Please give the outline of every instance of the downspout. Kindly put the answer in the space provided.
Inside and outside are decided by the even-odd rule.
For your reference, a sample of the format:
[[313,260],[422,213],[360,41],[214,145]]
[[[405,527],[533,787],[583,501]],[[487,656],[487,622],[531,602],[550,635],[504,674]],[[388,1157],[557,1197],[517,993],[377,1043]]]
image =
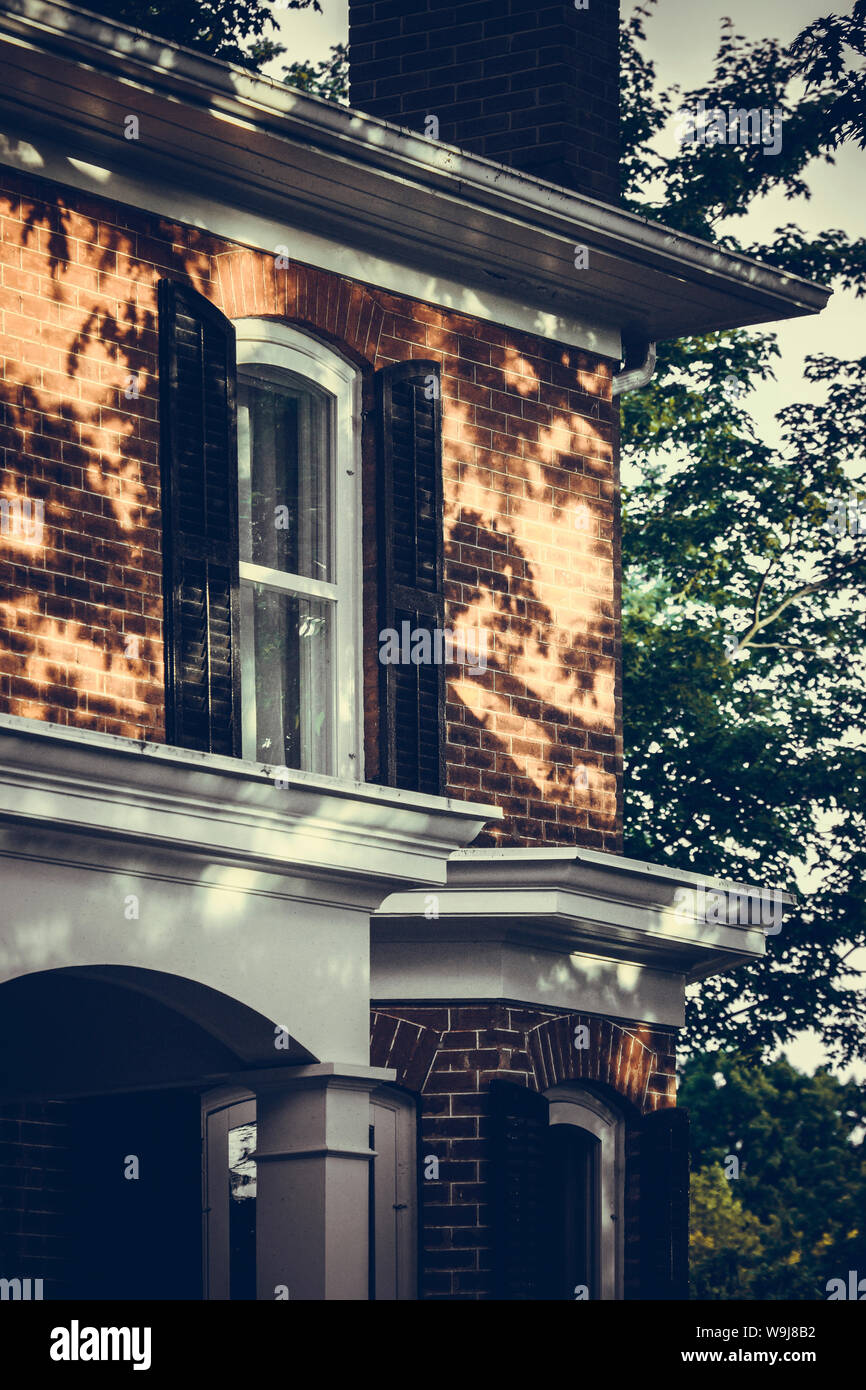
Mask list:
[[[640,339],[623,339],[623,369],[612,377],[611,390],[613,399],[625,392],[642,388],[649,382],[654,373],[656,362],[656,343]],[[614,499],[614,590],[616,611],[621,613],[622,595],[622,533],[620,467],[620,413],[617,409],[613,415],[614,476],[615,484]],[[624,810],[624,783],[622,757],[619,753],[616,768],[616,815],[618,827],[622,827]],[[623,697],[622,642],[620,637],[615,644],[615,693],[619,703]],[[618,852],[622,854],[622,829],[617,836]]]
[[611,391],[613,396],[644,387],[651,379],[655,371],[656,359],[656,343],[638,340],[624,341],[625,357],[622,371],[613,375]]

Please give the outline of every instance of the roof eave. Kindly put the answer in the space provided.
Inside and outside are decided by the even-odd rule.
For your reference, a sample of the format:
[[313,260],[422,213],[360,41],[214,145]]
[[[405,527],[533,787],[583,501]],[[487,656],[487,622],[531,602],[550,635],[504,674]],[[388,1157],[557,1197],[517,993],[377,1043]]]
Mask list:
[[[361,250],[371,247],[527,300],[541,308],[597,319],[625,334],[658,340],[820,313],[831,291],[634,215],[339,105],[327,102],[51,0],[6,0],[0,19],[0,46],[5,52],[0,108],[35,128],[56,129],[59,120],[82,147],[130,162],[119,113],[132,103],[147,121],[147,144],[137,151],[142,166],[151,160],[182,186],[193,176],[212,183],[217,196],[245,198],[306,225],[341,227]],[[589,248],[589,268],[575,269],[573,249],[578,243]]]

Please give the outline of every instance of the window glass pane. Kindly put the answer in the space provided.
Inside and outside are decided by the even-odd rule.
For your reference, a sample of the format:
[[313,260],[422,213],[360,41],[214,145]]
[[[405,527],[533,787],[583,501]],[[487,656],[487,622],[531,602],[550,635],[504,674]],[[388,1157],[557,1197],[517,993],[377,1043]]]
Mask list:
[[575,1125],[560,1123],[551,1125],[547,1131],[547,1161],[548,1239],[547,1264],[550,1300],[575,1300],[578,1288],[586,1287],[590,1300],[600,1297],[599,1262],[600,1185],[601,1141],[596,1137]]
[[288,379],[276,384],[263,379],[241,378],[238,387],[241,560],[323,581],[331,579],[329,504],[330,410],[326,395]]
[[256,1233],[256,1164],[251,1156],[256,1146],[256,1123],[249,1123],[228,1130],[229,1186],[229,1229],[230,1299],[256,1299],[255,1237]]
[[243,584],[242,621],[252,621],[254,660],[256,759],[269,764],[325,773],[331,772],[332,706],[331,670],[332,604],[288,594],[261,584]]

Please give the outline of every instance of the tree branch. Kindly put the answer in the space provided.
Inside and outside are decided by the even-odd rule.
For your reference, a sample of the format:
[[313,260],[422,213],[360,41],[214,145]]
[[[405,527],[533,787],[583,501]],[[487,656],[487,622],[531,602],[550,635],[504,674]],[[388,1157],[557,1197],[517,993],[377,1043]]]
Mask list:
[[[818,581],[802,586],[783,599],[769,615],[762,619],[755,616],[749,628],[738,641],[737,646],[731,651],[731,656],[750,645],[754,645],[751,640],[756,634],[771,625],[790,604],[826,586],[830,581],[829,576]],[[760,600],[760,591],[769,573],[769,568],[762,579],[756,599],[755,612],[757,611]]]

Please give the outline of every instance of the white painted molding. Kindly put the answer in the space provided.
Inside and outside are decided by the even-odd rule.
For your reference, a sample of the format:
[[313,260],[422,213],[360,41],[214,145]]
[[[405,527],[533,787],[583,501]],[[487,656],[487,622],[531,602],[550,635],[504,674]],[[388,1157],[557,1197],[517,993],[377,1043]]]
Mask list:
[[[693,981],[760,957],[766,952],[766,933],[761,923],[713,921],[699,915],[698,887],[734,896],[765,891],[614,855],[580,849],[470,849],[457,850],[449,862],[447,887],[436,894],[436,917],[430,915],[429,896],[421,892],[397,892],[385,900],[373,917],[373,941],[380,946],[401,944],[424,948],[434,943],[472,944],[559,952],[564,959],[593,957],[671,972],[682,980]],[[791,906],[791,895],[779,894],[780,906]]]
[[415,944],[425,941],[488,941],[591,954],[675,971],[693,980],[765,954],[765,934],[759,927],[707,923],[688,915],[675,913],[672,906],[622,902],[613,893],[610,897],[561,889],[544,891],[533,888],[497,888],[458,891],[447,888],[438,892],[438,919],[425,919],[426,895],[422,892],[398,892],[388,897],[374,916],[374,939],[378,941],[412,939]]
[[233,320],[236,334],[238,366],[272,366],[299,374],[314,382],[331,395],[344,398],[350,414],[358,414],[358,370],[332,347],[316,338],[313,333],[272,319],[253,317],[240,317]]
[[517,1005],[584,1012],[625,1021],[679,1027],[684,1023],[684,979],[683,974],[605,957],[605,944],[600,941],[594,953],[542,948],[479,940],[470,930],[465,941],[416,940],[407,935],[401,940],[383,939],[375,914],[371,920],[371,1000],[385,1012],[398,1004],[508,1001]]
[[[660,885],[666,882],[675,886],[702,883],[709,887],[730,890],[757,891],[756,886],[737,884],[714,877],[650,862],[581,847],[533,848],[475,848],[470,846],[454,851],[450,879],[464,883],[488,881],[489,865],[496,865],[495,873],[499,883],[550,882],[551,865],[559,865],[557,872],[562,881],[588,881],[595,869],[609,880],[613,874],[634,885],[630,891],[641,896],[645,891],[635,885],[640,878]],[[797,900],[791,894],[783,894],[783,901],[790,906]]]
[[[275,244],[286,242],[286,228],[312,231],[344,246],[343,273],[450,308],[455,285],[463,311],[511,325],[517,306],[537,324],[532,331],[619,359],[621,331],[654,340],[819,312],[830,296],[827,290],[605,204],[338,105],[315,98],[50,0],[6,0],[0,19],[4,72],[0,106],[8,114],[4,161],[57,179],[40,148],[46,135],[71,160],[90,165],[103,193],[225,235],[209,212],[202,221],[193,188],[236,210],[253,206],[283,225]],[[134,178],[149,178],[166,192],[174,183],[173,213],[129,195],[130,161]],[[140,117],[141,140],[124,140],[124,117],[131,108]],[[576,270],[575,247],[589,249],[588,267]],[[555,326],[571,319],[576,328],[571,338]],[[309,263],[335,268],[315,256]],[[469,308],[473,294],[483,307]],[[305,259],[293,244],[291,257]]]
[[142,847],[171,849],[208,860],[285,874],[302,872],[306,877],[350,877],[359,884],[443,883],[449,852],[474,838],[487,820],[501,818],[501,809],[291,771],[289,787],[275,787],[273,769],[241,760],[73,729],[12,716],[0,716],[0,821],[50,829],[53,835],[85,833]]
[[288,1090],[333,1088],[373,1092],[376,1088],[396,1081],[397,1073],[395,1068],[366,1066],[350,1063],[323,1062],[294,1066],[290,1068],[263,1070],[251,1077],[251,1088],[258,1094],[272,1090],[283,1091]]

